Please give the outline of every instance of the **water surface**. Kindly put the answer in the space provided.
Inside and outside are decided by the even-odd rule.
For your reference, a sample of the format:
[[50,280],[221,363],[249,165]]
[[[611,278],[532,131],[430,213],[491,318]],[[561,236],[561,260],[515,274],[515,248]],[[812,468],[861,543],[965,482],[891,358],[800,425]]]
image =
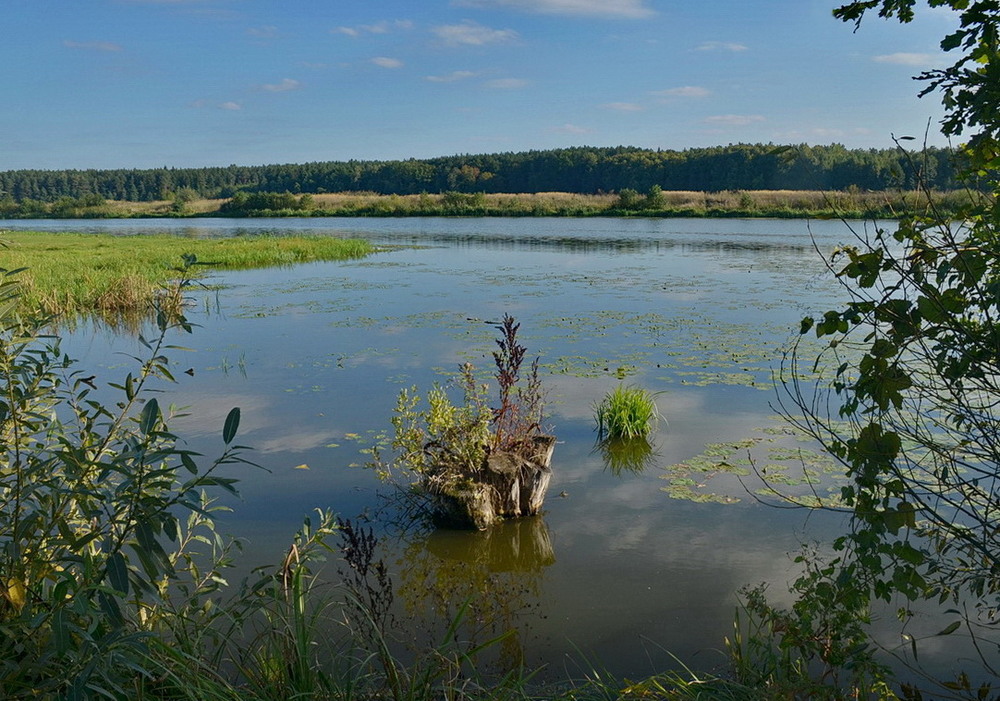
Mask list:
[[[211,275],[218,292],[200,293],[189,317],[201,327],[177,341],[193,350],[173,354],[179,384],[164,388],[168,398],[190,414],[171,424],[196,449],[211,455],[221,447],[221,425],[230,407],[242,407],[241,442],[254,447],[253,459],[267,470],[242,469],[241,497],[223,527],[247,540],[247,565],[279,561],[304,515],[316,508],[331,508],[349,518],[365,513],[383,536],[382,553],[393,571],[403,638],[433,639],[465,599],[484,629],[513,628],[503,656],[578,674],[589,656],[614,673],[636,676],[674,665],[668,652],[698,670],[721,666],[740,586],[767,581],[780,603],[801,543],[843,525],[836,515],[777,509],[759,502],[748,456],[794,483],[811,446],[789,435],[776,417],[772,379],[803,315],[835,307],[844,296],[819,256],[852,236],[843,223],[795,220],[533,219],[213,219],[166,222],[162,220],[0,222],[2,228],[97,231],[128,235],[166,231],[194,237],[300,233],[366,238],[386,248],[363,260]],[[541,360],[551,429],[558,438],[549,497],[542,518],[503,526],[487,534],[388,530],[378,518],[380,486],[361,464],[369,447],[386,431],[399,388],[446,381],[462,362],[472,361],[488,376],[495,333],[489,324],[508,312],[521,323],[521,341]],[[664,419],[644,470],[615,469],[595,447],[593,404],[622,380],[652,390]],[[65,348],[98,371],[99,380],[116,381],[128,370],[122,351],[135,351],[135,340],[85,324],[68,336]],[[739,465],[742,476],[711,467],[722,460]]]

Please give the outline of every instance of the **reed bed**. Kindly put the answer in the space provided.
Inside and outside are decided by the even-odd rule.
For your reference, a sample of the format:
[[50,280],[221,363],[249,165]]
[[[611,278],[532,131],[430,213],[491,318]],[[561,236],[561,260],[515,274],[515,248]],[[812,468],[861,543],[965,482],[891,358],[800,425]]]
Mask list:
[[323,237],[245,237],[229,239],[196,239],[174,236],[117,236],[94,234],[19,232],[0,232],[0,266],[8,270],[26,268],[19,276],[22,289],[21,305],[24,310],[49,315],[75,315],[85,313],[127,313],[145,310],[168,283],[177,278],[185,255],[194,255],[198,263],[188,272],[195,275],[206,269],[248,269],[315,261],[340,260],[363,257],[374,249],[367,242]]
[[149,202],[107,201],[102,204],[53,213],[47,205],[26,212],[15,207],[4,216],[29,218],[55,216],[83,218],[182,217],[219,216],[342,216],[346,217],[423,216],[575,216],[718,217],[791,217],[896,218],[917,209],[925,209],[929,200],[946,217],[983,195],[962,190],[925,193],[914,191],[866,191],[850,189],[841,191],[799,190],[663,191],[656,202],[624,207],[618,193],[583,194],[560,192],[519,193],[425,193],[409,195],[381,194],[366,191],[289,195],[295,204],[293,208],[233,211],[227,199],[191,199],[181,203],[170,200]]

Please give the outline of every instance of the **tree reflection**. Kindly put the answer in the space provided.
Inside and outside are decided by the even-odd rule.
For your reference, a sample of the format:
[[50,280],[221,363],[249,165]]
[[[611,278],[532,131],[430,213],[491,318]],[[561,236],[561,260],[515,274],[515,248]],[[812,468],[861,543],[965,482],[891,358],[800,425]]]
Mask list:
[[[538,610],[544,568],[556,562],[548,528],[540,516],[502,522],[488,530],[475,532],[440,529],[407,537],[405,545],[397,562],[398,582],[397,592],[407,614],[415,624],[414,630],[423,630],[429,637],[439,637],[464,609],[462,621],[455,634],[474,644],[480,644],[505,634],[497,645],[486,650],[484,664],[495,664],[502,670],[514,669],[524,663],[524,640],[530,629],[531,614]],[[414,637],[415,645],[439,640],[422,641]]]

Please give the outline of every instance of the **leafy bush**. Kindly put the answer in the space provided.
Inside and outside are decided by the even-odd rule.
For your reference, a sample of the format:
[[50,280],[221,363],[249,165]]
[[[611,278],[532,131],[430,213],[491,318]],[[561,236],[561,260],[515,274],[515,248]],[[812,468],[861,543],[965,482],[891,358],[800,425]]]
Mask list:
[[59,339],[42,334],[45,320],[24,320],[13,313],[18,287],[12,272],[4,272],[0,289],[5,311],[0,318],[0,553],[0,630],[0,684],[9,699],[40,694],[78,698],[101,695],[120,698],[141,679],[153,677],[148,662],[150,639],[159,630],[182,580],[190,601],[214,593],[222,580],[213,562],[204,573],[196,567],[192,549],[199,543],[215,543],[208,489],[234,490],[234,480],[217,474],[222,466],[244,462],[240,446],[232,444],[239,425],[239,409],[232,409],[224,425],[222,454],[203,469],[196,461],[200,456],[179,446],[149,385],[156,379],[172,379],[163,352],[169,330],[191,327],[182,319],[171,324],[161,312],[156,339],[142,341],[150,356],[120,384],[112,385],[122,396],[113,406],[91,397],[96,387],[59,348]]

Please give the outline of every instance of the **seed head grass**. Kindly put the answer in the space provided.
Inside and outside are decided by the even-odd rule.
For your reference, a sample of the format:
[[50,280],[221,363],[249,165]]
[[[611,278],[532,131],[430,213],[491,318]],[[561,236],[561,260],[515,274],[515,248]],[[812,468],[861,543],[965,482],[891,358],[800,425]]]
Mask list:
[[659,421],[659,413],[656,406],[654,395],[647,390],[632,386],[620,385],[605,396],[603,400],[595,405],[595,417],[600,440],[620,440],[647,437],[656,429]]
[[23,291],[22,309],[27,312],[64,315],[123,313],[142,311],[159,296],[167,284],[178,277],[183,254],[195,255],[199,264],[187,274],[197,275],[207,269],[250,269],[317,261],[341,260],[363,257],[375,250],[369,243],[359,240],[322,237],[245,237],[226,239],[201,239],[163,235],[141,236],[117,236],[97,234],[24,232],[0,232],[0,267],[10,270],[26,268],[19,276]]

